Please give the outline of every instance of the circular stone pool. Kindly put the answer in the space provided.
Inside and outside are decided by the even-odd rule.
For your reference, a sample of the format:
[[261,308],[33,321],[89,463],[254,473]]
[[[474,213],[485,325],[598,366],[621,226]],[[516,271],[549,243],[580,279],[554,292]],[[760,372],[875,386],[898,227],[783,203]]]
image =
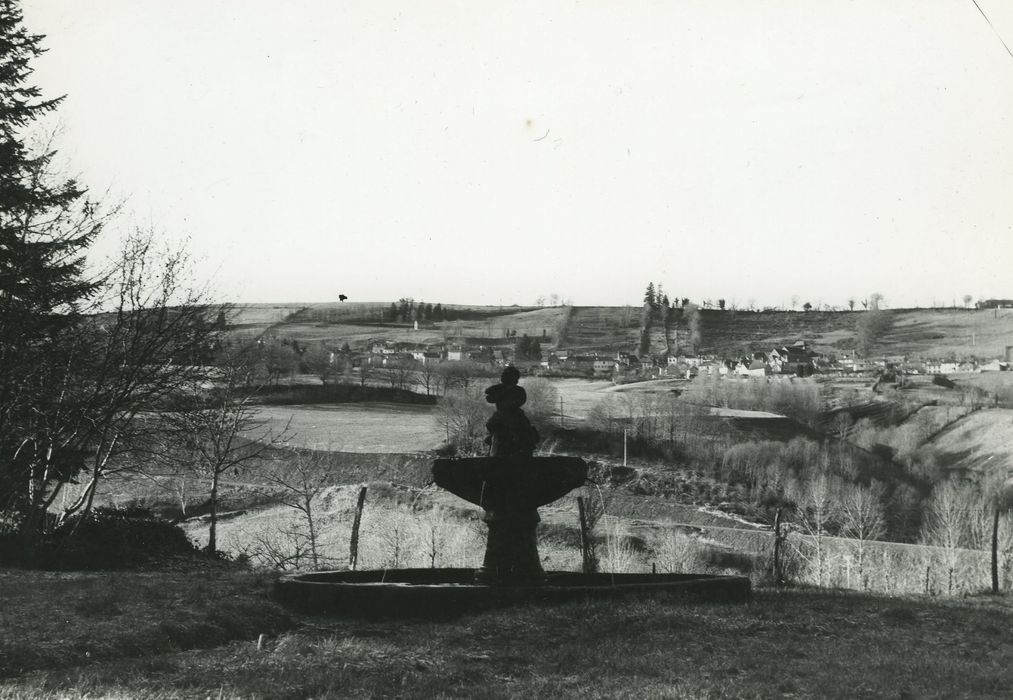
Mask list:
[[671,600],[678,602],[715,602],[746,603],[751,595],[750,581],[747,577],[686,574],[589,574],[547,571],[542,585],[479,585],[474,583],[475,569],[457,569],[412,569],[317,572],[284,576],[275,583],[274,597],[287,606],[305,613],[318,614],[338,614],[380,618],[427,617],[446,617],[483,609],[523,603],[558,603],[582,599],[616,599],[630,596]]

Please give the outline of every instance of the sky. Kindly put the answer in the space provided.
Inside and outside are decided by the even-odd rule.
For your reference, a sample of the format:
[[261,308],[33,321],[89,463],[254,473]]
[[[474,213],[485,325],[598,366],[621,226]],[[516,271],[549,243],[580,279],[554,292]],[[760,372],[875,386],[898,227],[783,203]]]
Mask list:
[[648,280],[692,301],[723,298],[739,307],[810,303],[838,305],[879,292],[889,307],[959,303],[964,295],[1013,298],[1013,60],[1013,2],[942,0],[706,0],[552,2],[260,0],[25,0],[25,26],[47,38],[33,78],[47,96],[67,95],[59,113],[61,155],[86,186],[126,205],[95,254],[130,226],[151,227],[171,242],[185,241],[220,298],[235,302],[330,302],[341,292],[354,301],[390,301],[404,296],[434,303],[528,304],[554,293],[576,305],[639,304]]

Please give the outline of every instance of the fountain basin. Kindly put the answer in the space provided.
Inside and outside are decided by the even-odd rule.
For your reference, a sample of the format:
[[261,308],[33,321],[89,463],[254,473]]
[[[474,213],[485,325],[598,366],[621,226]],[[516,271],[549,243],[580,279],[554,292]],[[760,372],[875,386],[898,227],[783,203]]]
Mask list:
[[462,498],[487,510],[504,510],[519,511],[532,510],[557,500],[585,483],[588,467],[581,458],[562,456],[519,457],[505,457],[444,458],[433,460],[432,473],[436,484]]
[[541,585],[483,585],[475,583],[475,570],[468,568],[447,569],[413,569],[316,572],[283,576],[275,584],[274,597],[287,606],[304,613],[345,615],[372,618],[444,618],[491,608],[520,604],[553,604],[584,599],[620,599],[633,594],[640,599],[653,598],[674,602],[710,602],[747,603],[751,596],[751,584],[747,577],[697,574],[586,574],[575,572],[548,571]]

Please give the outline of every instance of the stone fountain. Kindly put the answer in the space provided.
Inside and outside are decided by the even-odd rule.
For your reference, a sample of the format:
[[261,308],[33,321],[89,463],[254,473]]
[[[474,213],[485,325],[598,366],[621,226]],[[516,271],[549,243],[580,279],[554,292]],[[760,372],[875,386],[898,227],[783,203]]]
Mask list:
[[489,455],[485,457],[435,459],[432,469],[435,484],[483,509],[488,531],[487,545],[481,569],[413,569],[317,572],[283,577],[276,583],[275,596],[289,606],[311,613],[335,613],[373,617],[440,617],[488,607],[527,602],[560,602],[573,599],[637,595],[664,596],[672,599],[746,602],[752,591],[747,577],[685,574],[633,574],[544,572],[537,549],[538,508],[561,498],[586,482],[588,467],[582,458],[532,455],[539,435],[522,410],[527,395],[518,383],[520,373],[513,367],[505,368],[500,383],[486,389],[486,400],[497,408],[487,422]]

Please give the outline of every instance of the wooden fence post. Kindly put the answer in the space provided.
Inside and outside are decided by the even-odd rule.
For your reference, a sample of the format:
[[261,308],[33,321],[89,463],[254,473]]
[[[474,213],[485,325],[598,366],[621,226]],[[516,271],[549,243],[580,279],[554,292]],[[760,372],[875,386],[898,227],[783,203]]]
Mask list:
[[367,486],[363,485],[359,490],[351,534],[349,550],[349,569],[353,571],[356,570],[358,553],[359,533],[363,508],[367,490]]
[[782,508],[778,507],[775,512],[774,525],[773,573],[776,586],[780,587],[784,585],[781,567],[781,545],[782,541],[781,532]]
[[577,499],[580,530],[580,536],[582,559],[582,568],[584,573],[597,573],[597,562],[593,554],[592,537],[588,523],[584,499],[583,496],[578,496]]

